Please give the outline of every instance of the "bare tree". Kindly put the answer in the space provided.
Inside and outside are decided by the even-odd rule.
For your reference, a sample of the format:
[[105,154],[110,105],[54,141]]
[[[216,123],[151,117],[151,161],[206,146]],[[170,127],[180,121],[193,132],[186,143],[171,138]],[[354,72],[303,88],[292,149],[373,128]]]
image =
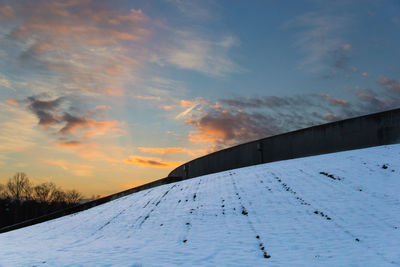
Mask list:
[[56,189],[52,192],[50,200],[52,202],[65,202],[66,198],[66,194],[63,190],[59,189]]
[[24,200],[31,198],[32,189],[31,182],[30,182],[28,177],[25,173],[21,172],[17,172],[13,177],[8,180],[7,185],[7,189],[10,196],[11,197],[19,201]]
[[6,198],[7,196],[6,186],[2,184],[0,184],[0,198]]
[[66,192],[66,198],[65,198],[67,203],[70,204],[78,204],[82,198],[82,197],[81,193],[80,193],[74,189]]
[[43,202],[50,202],[53,194],[53,192],[57,190],[57,188],[55,184],[51,182],[45,182],[34,187],[33,190],[34,196],[38,201]]

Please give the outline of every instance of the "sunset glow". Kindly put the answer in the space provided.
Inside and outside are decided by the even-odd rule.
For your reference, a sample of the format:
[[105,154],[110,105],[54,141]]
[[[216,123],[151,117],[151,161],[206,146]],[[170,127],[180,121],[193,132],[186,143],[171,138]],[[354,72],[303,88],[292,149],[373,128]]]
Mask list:
[[35,182],[52,181],[66,189],[75,188],[87,196],[110,194],[164,177],[174,168],[189,160],[229,146],[301,128],[388,109],[400,107],[400,5],[398,1],[301,1],[290,4],[277,1],[192,1],[164,0],[157,1],[49,0],[26,1],[20,0],[0,0],[0,183],[4,184],[16,171],[24,171]]

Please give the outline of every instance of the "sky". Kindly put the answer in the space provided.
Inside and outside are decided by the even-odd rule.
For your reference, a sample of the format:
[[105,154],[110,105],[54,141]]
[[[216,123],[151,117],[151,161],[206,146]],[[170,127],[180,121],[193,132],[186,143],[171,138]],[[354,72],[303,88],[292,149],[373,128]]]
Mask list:
[[400,107],[400,2],[392,0],[380,1],[235,1],[212,0],[196,1],[171,0],[145,1],[66,0],[62,1],[38,0],[0,0],[0,183],[5,183],[15,172],[23,171],[36,183],[51,181],[65,189],[76,189],[87,196],[111,194],[164,177],[174,168],[187,161],[214,151],[245,142],[314,125]]

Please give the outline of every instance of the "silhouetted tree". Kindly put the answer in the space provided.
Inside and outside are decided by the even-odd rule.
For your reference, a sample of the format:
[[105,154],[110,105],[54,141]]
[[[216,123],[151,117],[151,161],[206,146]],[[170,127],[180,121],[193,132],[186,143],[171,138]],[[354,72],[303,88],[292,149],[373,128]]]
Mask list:
[[13,177],[8,180],[7,184],[7,188],[9,196],[19,201],[29,199],[31,198],[32,191],[32,187],[28,177],[25,173],[21,172],[17,172]]
[[65,199],[68,204],[78,204],[82,198],[82,195],[77,191],[73,189],[66,192],[66,194]]
[[34,187],[33,189],[34,197],[40,202],[50,202],[53,194],[57,189],[56,185],[54,183],[50,182],[45,182]]
[[46,182],[33,186],[29,180],[28,176],[25,173],[19,172],[9,179],[6,185],[0,184],[0,228],[47,214],[73,206],[79,203],[83,196],[77,191],[73,189],[73,190],[64,191],[51,182]]
[[0,199],[6,198],[7,196],[6,186],[2,184],[0,184]]
[[50,201],[53,202],[65,202],[66,198],[66,193],[60,189],[56,189],[52,192]]

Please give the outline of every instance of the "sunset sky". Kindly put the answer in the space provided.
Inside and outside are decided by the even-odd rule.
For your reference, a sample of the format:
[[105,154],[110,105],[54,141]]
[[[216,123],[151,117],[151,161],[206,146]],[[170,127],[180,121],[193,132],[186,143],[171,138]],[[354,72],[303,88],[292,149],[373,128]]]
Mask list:
[[164,177],[175,167],[186,161],[225,147],[300,128],[384,110],[400,107],[400,1],[377,1],[310,1],[186,1],[180,0],[140,1],[70,0],[63,1],[37,0],[0,0],[0,183],[4,183],[17,171],[25,171],[34,183],[52,181],[66,189],[75,188],[87,196],[94,194],[106,195]]

